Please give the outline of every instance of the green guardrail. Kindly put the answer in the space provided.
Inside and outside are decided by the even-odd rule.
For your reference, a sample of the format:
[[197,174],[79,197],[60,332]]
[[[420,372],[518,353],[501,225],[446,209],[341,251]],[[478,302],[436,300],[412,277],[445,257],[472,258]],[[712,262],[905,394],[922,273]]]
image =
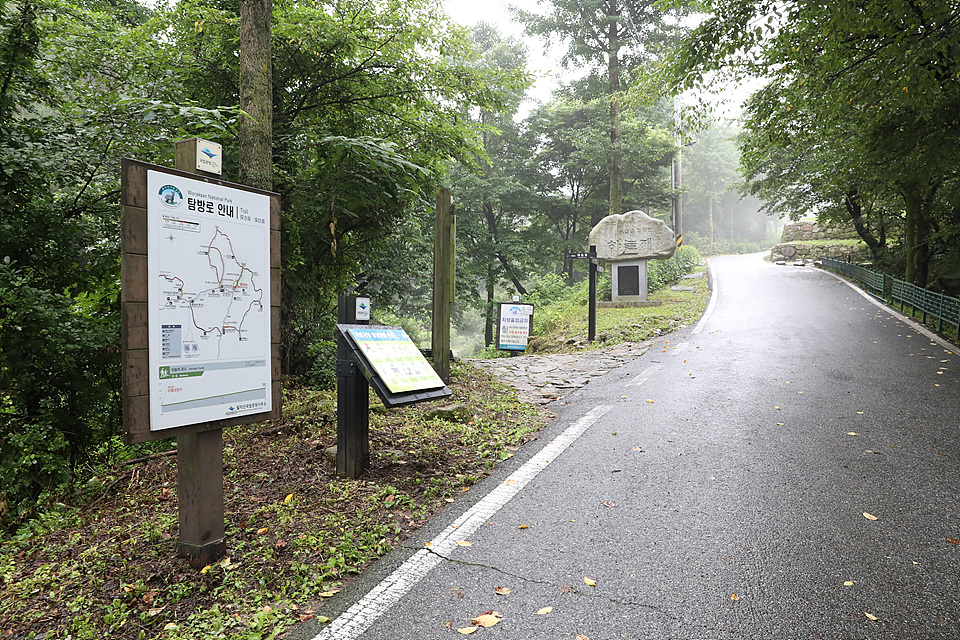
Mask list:
[[824,268],[847,276],[863,285],[865,291],[891,305],[898,303],[901,311],[905,311],[908,305],[913,313],[921,314],[924,325],[932,317],[936,322],[936,330],[942,334],[944,324],[953,326],[960,338],[960,299],[931,291],[899,279],[869,270],[862,266],[825,258],[820,262]]

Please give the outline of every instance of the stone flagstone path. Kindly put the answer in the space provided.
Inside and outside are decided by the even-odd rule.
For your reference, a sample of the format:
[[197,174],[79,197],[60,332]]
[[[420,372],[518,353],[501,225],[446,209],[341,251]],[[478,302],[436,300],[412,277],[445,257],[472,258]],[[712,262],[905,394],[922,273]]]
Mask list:
[[639,343],[623,343],[607,349],[566,354],[536,355],[526,355],[507,358],[485,359],[463,359],[468,363],[496,375],[501,381],[517,389],[522,400],[536,404],[545,405],[563,397],[584,386],[593,378],[600,376],[643,354],[651,345],[650,341]]

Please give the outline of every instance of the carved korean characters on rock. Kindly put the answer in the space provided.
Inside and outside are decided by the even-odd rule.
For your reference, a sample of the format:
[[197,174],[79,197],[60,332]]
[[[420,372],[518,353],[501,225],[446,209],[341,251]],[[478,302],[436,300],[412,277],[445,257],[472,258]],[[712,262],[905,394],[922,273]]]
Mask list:
[[619,215],[609,216],[600,221],[589,234],[589,245],[596,246],[598,258],[611,264],[613,284],[612,298],[614,302],[644,302],[647,297],[647,274],[646,261],[650,259],[666,259],[672,257],[676,249],[674,233],[663,221],[652,218],[640,211],[632,211]]

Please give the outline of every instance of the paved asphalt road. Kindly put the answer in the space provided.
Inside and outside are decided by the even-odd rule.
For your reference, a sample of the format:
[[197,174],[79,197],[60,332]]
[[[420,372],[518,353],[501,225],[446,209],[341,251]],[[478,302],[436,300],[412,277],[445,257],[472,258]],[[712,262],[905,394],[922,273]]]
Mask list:
[[407,546],[381,561],[331,603],[333,623],[300,629],[303,639],[419,640],[460,637],[454,629],[470,627],[470,619],[491,609],[503,616],[497,625],[476,630],[472,638],[609,640],[616,639],[859,639],[960,638],[960,546],[949,539],[960,539],[960,356],[832,276],[811,267],[772,266],[755,255],[711,259],[717,300],[700,324],[659,340],[641,358],[596,380],[552,408],[561,416],[519,455],[432,522]]

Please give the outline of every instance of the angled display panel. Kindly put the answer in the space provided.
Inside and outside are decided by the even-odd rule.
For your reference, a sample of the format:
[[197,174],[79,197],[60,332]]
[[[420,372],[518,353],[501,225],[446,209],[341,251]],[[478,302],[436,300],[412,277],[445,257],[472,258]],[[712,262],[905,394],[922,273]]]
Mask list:
[[386,406],[393,406],[445,397],[452,394],[430,364],[401,327],[358,325],[338,325],[338,329],[345,338],[353,351],[355,360],[374,389]]

